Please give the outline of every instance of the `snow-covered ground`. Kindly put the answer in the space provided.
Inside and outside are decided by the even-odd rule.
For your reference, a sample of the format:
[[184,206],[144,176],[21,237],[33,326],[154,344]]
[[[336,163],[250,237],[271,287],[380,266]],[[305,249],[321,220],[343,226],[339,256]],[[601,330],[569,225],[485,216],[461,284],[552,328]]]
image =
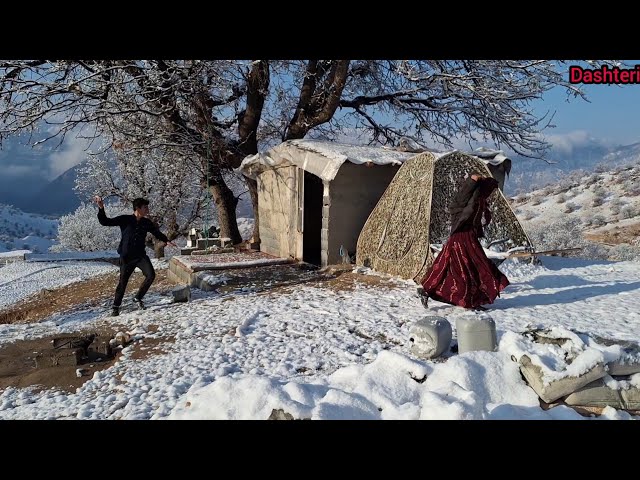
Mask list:
[[254,224],[255,222],[253,218],[243,217],[238,217],[237,220],[238,227],[243,240],[247,240],[250,239],[253,233]]
[[[495,352],[469,352],[431,360],[419,360],[410,353],[409,330],[413,323],[428,314],[444,315],[454,327],[459,316],[478,314],[432,301],[427,312],[416,297],[414,282],[397,280],[378,286],[360,283],[352,290],[333,290],[310,282],[287,291],[257,293],[250,288],[223,295],[195,290],[190,304],[169,304],[169,298],[156,294],[148,295],[149,310],[104,319],[104,311],[88,309],[64,316],[56,315],[38,324],[0,325],[0,345],[18,339],[29,339],[112,323],[125,324],[143,348],[147,339],[172,337],[172,341],[161,345],[163,352],[134,360],[130,346],[111,368],[98,372],[74,393],[7,388],[0,393],[0,418],[94,418],[98,419],[267,418],[275,408],[301,418],[326,419],[585,419],[564,405],[545,411],[539,407],[538,397],[522,379],[516,363],[510,359],[531,347],[520,333],[533,326],[576,331],[622,340],[640,341],[640,263],[595,261],[546,257],[542,266],[507,261],[500,266],[512,283],[489,311],[498,328],[499,349]],[[47,264],[17,263],[0,269],[0,277],[26,282]],[[64,275],[79,276],[78,270],[65,270],[61,262],[50,269],[61,283]],[[600,418],[629,419],[630,414],[607,407]],[[15,293],[0,287],[0,306],[15,302]],[[93,266],[97,271],[115,266]]]
[[66,261],[64,262],[14,262],[0,268],[0,308],[10,305],[30,296],[44,289],[58,288],[68,284],[81,281],[100,274],[119,270],[113,265],[102,262],[86,262]]
[[116,250],[103,250],[105,251],[82,252],[54,252],[38,254],[27,251],[24,259],[29,262],[55,262],[69,260],[85,260],[100,259],[119,258],[119,255]]

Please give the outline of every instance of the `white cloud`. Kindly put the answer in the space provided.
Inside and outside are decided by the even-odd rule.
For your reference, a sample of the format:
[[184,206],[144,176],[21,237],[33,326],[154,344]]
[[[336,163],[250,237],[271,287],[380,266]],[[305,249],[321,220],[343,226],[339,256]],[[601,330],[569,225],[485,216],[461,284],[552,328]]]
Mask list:
[[50,163],[49,167],[51,179],[55,178],[76,165],[86,158],[87,154],[86,149],[87,145],[87,141],[73,137],[67,137],[60,149],[51,154],[49,158]]
[[587,132],[583,130],[577,130],[568,133],[547,135],[544,139],[553,145],[553,149],[560,154],[567,155],[571,155],[574,149],[577,148],[586,146],[594,142],[594,138]]

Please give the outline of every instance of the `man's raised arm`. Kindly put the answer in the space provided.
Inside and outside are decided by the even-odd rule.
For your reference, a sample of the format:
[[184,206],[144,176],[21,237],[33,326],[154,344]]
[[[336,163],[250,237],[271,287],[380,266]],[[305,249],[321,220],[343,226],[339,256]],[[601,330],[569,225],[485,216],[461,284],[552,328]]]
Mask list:
[[98,219],[100,224],[104,226],[119,226],[120,222],[119,217],[113,218],[107,218],[104,208],[104,204],[103,199],[99,196],[95,196],[94,199],[95,203],[99,206],[98,215]]

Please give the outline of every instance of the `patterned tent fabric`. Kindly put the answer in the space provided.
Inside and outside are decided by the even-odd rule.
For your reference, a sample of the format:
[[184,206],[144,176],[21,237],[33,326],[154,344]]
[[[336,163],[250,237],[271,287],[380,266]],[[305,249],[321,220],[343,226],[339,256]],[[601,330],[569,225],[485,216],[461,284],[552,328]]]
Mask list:
[[[487,165],[476,157],[456,151],[437,157],[428,151],[405,161],[365,223],[358,239],[355,263],[372,268],[376,271],[419,281],[423,278],[434,259],[429,245],[433,243],[444,243],[448,237],[450,227],[449,204],[464,177],[477,171],[490,175]],[[484,231],[487,242],[505,239],[507,248],[532,245],[501,191],[497,190],[489,198],[492,221]]]

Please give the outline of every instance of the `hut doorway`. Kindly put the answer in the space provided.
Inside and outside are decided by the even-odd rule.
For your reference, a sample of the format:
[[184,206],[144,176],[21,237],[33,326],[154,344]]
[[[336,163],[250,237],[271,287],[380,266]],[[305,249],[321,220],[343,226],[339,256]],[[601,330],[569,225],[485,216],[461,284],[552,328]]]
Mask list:
[[323,199],[324,189],[322,180],[317,176],[305,171],[304,174],[304,192],[303,215],[303,261],[316,265],[321,265],[321,253],[322,245],[321,236],[323,208]]

